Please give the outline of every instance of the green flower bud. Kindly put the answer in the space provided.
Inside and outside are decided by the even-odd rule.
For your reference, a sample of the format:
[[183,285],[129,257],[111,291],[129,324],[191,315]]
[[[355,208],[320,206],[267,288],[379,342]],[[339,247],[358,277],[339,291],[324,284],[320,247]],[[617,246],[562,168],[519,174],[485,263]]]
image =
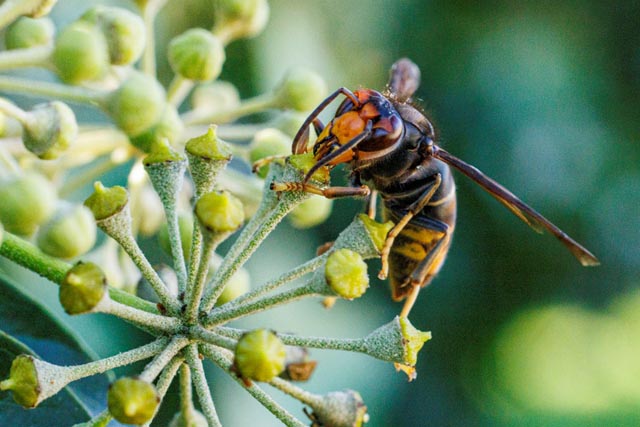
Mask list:
[[315,108],[321,102],[325,99],[327,92],[327,87],[326,83],[318,74],[303,68],[297,68],[288,72],[281,84],[275,89],[278,100],[277,104],[280,108],[291,109],[302,112],[309,111]]
[[[292,138],[294,138],[308,116],[308,114],[293,110],[286,110],[281,112],[271,123],[272,126],[280,130]],[[315,141],[315,132],[312,126],[310,128],[310,141]]]
[[131,143],[140,150],[147,153],[150,152],[153,146],[161,141],[167,141],[173,145],[180,137],[184,129],[183,123],[175,107],[168,103],[158,122],[145,132],[134,137],[130,137]]
[[46,220],[53,214],[57,200],[55,190],[51,183],[42,176],[32,172],[21,175],[15,175],[0,180],[0,219],[7,231],[20,235],[28,236],[32,234],[40,224]]
[[394,224],[393,222],[389,221],[385,223],[379,223],[372,219],[366,214],[359,214],[358,219],[362,222],[366,229],[372,241],[380,253],[382,250],[387,237],[388,232],[393,228]]
[[[250,288],[250,277],[249,272],[245,269],[241,268],[235,273],[230,278],[225,286],[223,291],[216,301],[216,306],[222,305],[235,299],[248,292]],[[210,270],[210,274],[215,274],[215,268]]]
[[220,192],[214,191],[206,194],[199,198],[195,207],[195,213],[202,226],[211,233],[226,233],[235,231],[243,224],[244,218],[244,210],[241,202],[235,197],[227,192]]
[[264,382],[270,381],[277,376],[285,369],[286,349],[284,345],[274,332],[263,329],[259,329],[244,334],[238,341],[235,351],[234,366],[241,377],[246,379]]
[[214,9],[215,17],[215,22],[214,33],[219,35],[226,42],[241,38],[250,38],[255,36],[261,32],[266,25],[269,15],[269,6],[266,0],[216,0]]
[[104,36],[100,30],[87,22],[77,21],[64,28],[56,40],[52,60],[59,76],[64,82],[73,84],[100,79],[107,72],[109,64],[108,47]]
[[[25,14],[27,16],[33,18],[39,18],[49,14],[51,10],[57,2],[57,0],[31,0],[33,1],[25,0],[18,0],[23,2],[29,9]],[[27,5],[30,3],[28,7]]]
[[0,225],[0,246],[2,245],[4,234],[4,227],[1,222]]
[[32,408],[37,406],[41,402],[56,393],[70,381],[67,374],[68,368],[58,366],[37,359],[29,355],[22,354],[16,357],[13,361],[10,370],[9,378],[0,383],[0,390],[12,390],[15,402],[26,408]]
[[109,188],[104,187],[101,182],[96,182],[94,185],[94,192],[85,200],[84,205],[90,209],[94,217],[98,221],[103,220],[116,214],[123,210],[128,202],[128,194],[125,188],[118,186],[116,186]]
[[92,311],[105,296],[108,298],[106,277],[102,270],[96,264],[89,262],[78,262],[68,271],[60,285],[59,294],[59,299],[66,313],[71,315],[84,313]]
[[85,253],[91,249],[95,243],[96,239],[96,224],[93,216],[91,210],[82,205],[75,205],[68,203],[61,203],[55,214],[43,224],[37,234],[37,245],[44,252],[55,257],[67,259],[76,257]]
[[83,15],[81,19],[95,25],[101,30],[105,37],[107,43],[110,63],[116,65],[126,65],[131,64],[138,60],[144,50],[145,42],[145,30],[144,23],[141,17],[125,9],[115,7],[95,6]]
[[208,427],[209,425],[205,416],[201,412],[194,409],[191,412],[191,417],[188,421],[182,412],[177,412],[171,421],[168,427]]
[[339,249],[332,252],[327,259],[325,267],[325,279],[334,292],[345,299],[353,299],[362,296],[365,292],[369,285],[369,278],[367,274],[367,266],[359,253],[346,249]]
[[5,46],[7,50],[20,49],[29,48],[49,44],[53,39],[55,30],[53,22],[48,18],[35,19],[27,17],[20,17],[7,28],[5,35]]
[[313,227],[327,220],[331,213],[333,201],[322,196],[316,195],[312,195],[310,198],[304,201],[294,208],[288,217],[289,220],[294,227],[300,229]]
[[159,404],[160,399],[154,386],[146,381],[132,378],[120,378],[110,385],[107,397],[109,413],[118,421],[127,424],[143,424],[150,420],[153,416]]
[[[256,133],[249,147],[249,159],[251,163],[253,163],[266,157],[280,155],[288,155],[291,151],[291,141],[290,137],[278,130],[273,128],[267,128]],[[263,166],[258,170],[257,175],[261,178],[265,178],[268,172],[268,166]]]
[[[178,222],[182,248],[185,258],[189,258],[190,254],[193,232],[193,216],[189,213],[181,213],[178,218]],[[171,255],[171,250],[167,224],[165,220],[160,227],[157,236],[161,248],[169,255]]]
[[171,40],[168,47],[168,60],[174,72],[187,79],[198,81],[207,81],[212,80],[218,77],[221,71],[225,58],[225,54],[224,47],[220,39],[211,33],[203,29],[197,28],[192,28]]
[[223,81],[215,81],[213,82],[201,84],[196,87],[191,97],[191,104],[194,109],[204,109],[211,114],[215,114],[222,111],[227,111],[235,109],[241,104],[239,92],[236,87],[231,83]]
[[415,328],[406,317],[399,317],[398,320],[400,324],[402,336],[404,340],[405,352],[405,360],[407,365],[414,366],[417,362],[417,357],[418,353],[422,348],[425,342],[431,339],[431,332],[423,332]]
[[57,158],[77,137],[78,131],[78,127],[74,113],[67,105],[59,101],[53,101],[46,103],[37,105],[27,114],[27,118],[23,123],[24,128],[23,141],[26,148],[42,159],[48,160]]
[[333,392],[326,394],[312,404],[314,421],[319,425],[335,427],[360,427],[368,421],[367,409],[359,393],[352,390],[344,390],[346,391]]
[[186,144],[185,150],[189,161],[190,172],[194,183],[196,194],[198,196],[211,191],[214,187],[218,175],[232,158],[230,146],[224,141],[218,138],[216,134],[216,125],[211,125],[205,134],[191,139]]
[[137,136],[148,130],[159,122],[166,110],[166,97],[164,89],[154,77],[137,72],[131,75],[110,97],[107,104],[107,109],[117,126],[129,136]]

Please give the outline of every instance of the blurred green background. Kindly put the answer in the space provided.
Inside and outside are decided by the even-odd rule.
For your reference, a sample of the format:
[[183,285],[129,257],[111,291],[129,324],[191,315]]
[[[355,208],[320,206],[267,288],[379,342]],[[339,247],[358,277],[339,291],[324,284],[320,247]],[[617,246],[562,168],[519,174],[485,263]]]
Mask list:
[[[318,71],[333,89],[341,86],[383,88],[391,63],[405,55],[420,65],[423,80],[417,96],[440,130],[440,142],[448,151],[487,172],[595,253],[603,265],[584,269],[551,235],[537,235],[469,180],[457,174],[459,219],[447,263],[429,288],[423,291],[410,319],[419,328],[432,331],[434,338],[422,349],[416,381],[409,383],[388,364],[355,355],[332,352],[314,352],[321,364],[307,389],[320,393],[348,387],[360,391],[371,412],[370,426],[631,426],[640,425],[640,13],[639,1],[493,1],[483,2],[404,0],[340,1],[271,0],[271,23],[258,38],[229,45],[223,78],[237,84],[244,96],[253,96],[273,87],[289,67],[302,65]],[[374,279],[379,263],[369,264],[373,287],[365,298],[324,311],[317,301],[306,301],[251,319],[251,323],[308,335],[359,336],[390,320],[402,307],[390,301],[387,284]],[[359,201],[339,200],[328,223],[301,233],[283,223],[251,260],[248,266],[257,285],[311,257],[318,245],[333,239],[363,207]],[[212,370],[213,395],[224,425],[279,425],[228,378]],[[213,19],[208,0],[171,1],[161,15],[158,30],[160,45],[189,26],[209,27]],[[57,22],[70,22],[95,2],[64,0],[53,10]],[[93,342],[100,354],[111,354],[122,338],[116,332]],[[161,57],[162,80],[168,82],[172,75]],[[296,401],[288,405],[296,415],[303,416]],[[336,183],[347,174],[335,170]],[[111,3],[132,7],[125,0]]]

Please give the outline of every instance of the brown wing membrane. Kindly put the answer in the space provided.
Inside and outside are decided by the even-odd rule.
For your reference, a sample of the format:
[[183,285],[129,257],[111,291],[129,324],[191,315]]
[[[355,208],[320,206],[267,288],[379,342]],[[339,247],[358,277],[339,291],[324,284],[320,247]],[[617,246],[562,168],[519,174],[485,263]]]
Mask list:
[[417,65],[407,58],[402,58],[394,63],[391,68],[388,85],[388,89],[391,95],[399,102],[405,102],[411,98],[419,86],[420,82],[420,71]]
[[580,262],[584,266],[595,266],[600,264],[597,258],[585,248],[540,214],[523,202],[516,196],[503,186],[487,176],[475,167],[461,160],[442,149],[434,145],[432,155],[452,166],[476,182],[512,212],[536,231],[541,232],[546,229],[562,242]]

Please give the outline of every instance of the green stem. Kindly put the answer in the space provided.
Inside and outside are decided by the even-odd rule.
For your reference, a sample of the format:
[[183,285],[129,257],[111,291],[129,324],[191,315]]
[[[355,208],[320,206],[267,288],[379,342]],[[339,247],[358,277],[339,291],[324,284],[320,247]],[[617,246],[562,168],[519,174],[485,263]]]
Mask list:
[[120,161],[115,161],[111,155],[107,155],[98,159],[87,169],[67,179],[59,189],[58,193],[59,197],[64,198],[68,196],[72,193],[93,182],[107,172],[111,171],[115,166],[121,163]]
[[[65,262],[45,254],[32,244],[23,239],[5,231],[3,241],[0,247],[0,254],[10,260],[22,266],[47,279],[57,285],[61,283],[65,276],[71,265]],[[155,304],[118,289],[110,287],[109,292],[111,299],[128,306],[151,313],[159,313]]]
[[33,14],[43,7],[44,1],[42,0],[5,0],[3,4],[0,7],[0,28],[4,27],[22,15],[26,15],[28,16]]
[[157,15],[161,8],[166,4],[167,0],[150,0],[143,6],[142,15],[145,27],[146,43],[142,58],[142,69],[144,73],[156,77],[155,43],[154,23]]
[[273,93],[268,93],[244,100],[239,106],[234,109],[212,113],[204,111],[193,110],[186,113],[181,116],[186,127],[199,124],[214,123],[219,124],[231,122],[241,117],[260,112],[276,107],[278,99]]
[[[177,356],[170,361],[160,374],[156,383],[156,390],[160,399],[163,400],[171,384],[179,369],[183,364],[184,358]],[[160,406],[158,405],[156,412],[152,418],[148,422],[143,425],[143,427],[149,427],[155,417]]]
[[95,416],[87,422],[79,424],[78,427],[106,427],[113,418],[110,413],[108,409],[106,409],[99,414]]
[[0,52],[0,71],[2,71],[19,68],[38,66],[46,68],[50,68],[51,66],[49,59],[53,51],[53,45],[44,45],[27,48],[10,50]]
[[198,349],[197,345],[193,344],[186,349],[186,359],[192,372],[192,378],[199,400],[202,411],[210,427],[222,427],[216,411],[209,387],[206,379],[202,362],[198,356]]
[[183,77],[179,75],[175,75],[174,79],[171,82],[167,91],[167,99],[170,103],[176,107],[179,107],[184,101],[188,95],[195,84],[192,80]]
[[287,426],[292,427],[305,427],[304,423],[297,419],[254,383],[249,385],[245,384],[241,378],[232,373],[232,354],[229,352],[211,345],[201,345],[200,350],[206,357],[210,359],[223,370],[228,373],[238,384],[282,422]]
[[99,307],[98,311],[101,312],[114,315],[122,319],[130,322],[141,327],[146,330],[150,329],[157,333],[175,333],[181,327],[181,323],[178,318],[164,316],[150,313],[133,308],[127,305],[121,304],[112,300],[108,300],[104,307]]
[[194,425],[195,420],[194,413],[195,409],[193,403],[193,394],[192,390],[193,388],[190,369],[187,364],[182,364],[180,368],[180,411],[183,422],[186,426]]
[[188,323],[192,324],[196,322],[199,307],[207,276],[209,269],[209,264],[215,249],[225,238],[229,236],[229,233],[223,233],[213,234],[207,231],[204,236],[204,243],[196,276],[193,283],[189,283],[186,292],[186,303],[187,307],[185,313],[185,318]]
[[203,321],[203,325],[208,328],[235,319],[249,315],[306,297],[311,296],[323,295],[324,288],[321,288],[316,281],[310,280],[310,281],[290,289],[271,296],[260,298],[242,305],[230,307],[223,309],[216,309]]
[[272,386],[278,389],[284,393],[305,404],[309,406],[313,406],[322,400],[322,397],[313,393],[307,391],[301,388],[296,386],[290,382],[277,377],[276,377],[268,383]]
[[92,89],[76,86],[72,86],[49,82],[30,80],[21,78],[6,76],[0,76],[0,91],[25,95],[38,96],[48,98],[59,99],[82,104],[89,104],[104,108],[110,92],[101,90]]
[[183,348],[189,344],[189,339],[183,336],[175,336],[162,351],[156,355],[152,361],[146,365],[139,377],[142,381],[153,382],[155,379],[161,372]]
[[12,117],[23,125],[27,122],[28,118],[28,113],[7,100],[3,98],[0,98],[0,111],[10,117]]
[[72,381],[82,378],[102,373],[115,368],[132,364],[141,360],[147,359],[156,355],[163,351],[167,345],[169,340],[166,338],[160,338],[152,342],[143,346],[106,358],[85,364],[68,367],[70,374],[68,378]]

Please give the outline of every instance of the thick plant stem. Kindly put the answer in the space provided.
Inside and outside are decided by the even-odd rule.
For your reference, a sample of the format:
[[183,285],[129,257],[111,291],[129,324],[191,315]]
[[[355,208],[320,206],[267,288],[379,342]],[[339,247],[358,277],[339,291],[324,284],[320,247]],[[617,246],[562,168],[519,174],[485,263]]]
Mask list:
[[143,6],[142,15],[145,26],[145,47],[141,61],[142,65],[142,69],[144,73],[155,77],[156,75],[155,40],[154,27],[156,17],[161,8],[166,4],[167,0],[150,0]]
[[152,382],[180,351],[182,349],[189,344],[189,339],[183,336],[175,336],[166,346],[144,369],[139,378],[148,382]]
[[37,46],[29,48],[11,50],[0,52],[0,71],[26,67],[39,66],[47,68],[50,67],[49,59],[53,49],[53,45],[45,45],[43,46]]
[[194,415],[195,409],[193,403],[193,399],[191,371],[187,364],[182,364],[180,368],[180,410],[182,418],[186,425],[192,425],[194,422]]
[[[71,265],[65,262],[45,254],[32,244],[23,239],[5,231],[3,241],[0,247],[0,255],[3,256],[45,278],[57,285],[61,283],[65,276]],[[136,309],[155,314],[159,312],[156,305],[124,291],[110,287],[109,294],[112,300]]]
[[175,76],[170,85],[167,92],[167,98],[170,103],[176,107],[178,107],[183,103],[185,99],[189,94],[191,90],[194,86],[194,82],[179,75],[175,75]]
[[188,126],[200,124],[213,123],[219,124],[228,123],[239,118],[247,115],[261,112],[277,106],[278,99],[272,94],[265,94],[244,100],[237,108],[225,111],[217,112],[213,114],[196,110],[192,110],[186,113],[181,116],[185,125]]
[[200,405],[204,415],[207,420],[210,427],[222,427],[215,408],[211,394],[211,392],[206,379],[202,362],[198,356],[198,349],[197,345],[193,344],[186,349],[186,359],[192,372],[192,379],[199,399]]
[[[183,364],[184,359],[180,356],[177,356],[172,359],[162,371],[158,377],[156,384],[156,390],[160,399],[163,400],[169,388],[179,369]],[[157,405],[156,412],[152,418],[147,423],[143,424],[143,427],[149,427],[157,414],[157,411],[161,405]]]
[[174,333],[181,327],[181,322],[177,318],[158,315],[139,310],[112,300],[108,300],[106,304],[99,309],[100,312],[111,314],[156,334],[163,333]]
[[282,422],[287,426],[292,427],[305,427],[306,425],[296,418],[274,400],[259,387],[254,383],[247,386],[241,378],[231,372],[233,354],[227,350],[221,349],[211,345],[201,345],[200,349],[203,354],[231,376],[240,386],[250,394],[268,410]]

